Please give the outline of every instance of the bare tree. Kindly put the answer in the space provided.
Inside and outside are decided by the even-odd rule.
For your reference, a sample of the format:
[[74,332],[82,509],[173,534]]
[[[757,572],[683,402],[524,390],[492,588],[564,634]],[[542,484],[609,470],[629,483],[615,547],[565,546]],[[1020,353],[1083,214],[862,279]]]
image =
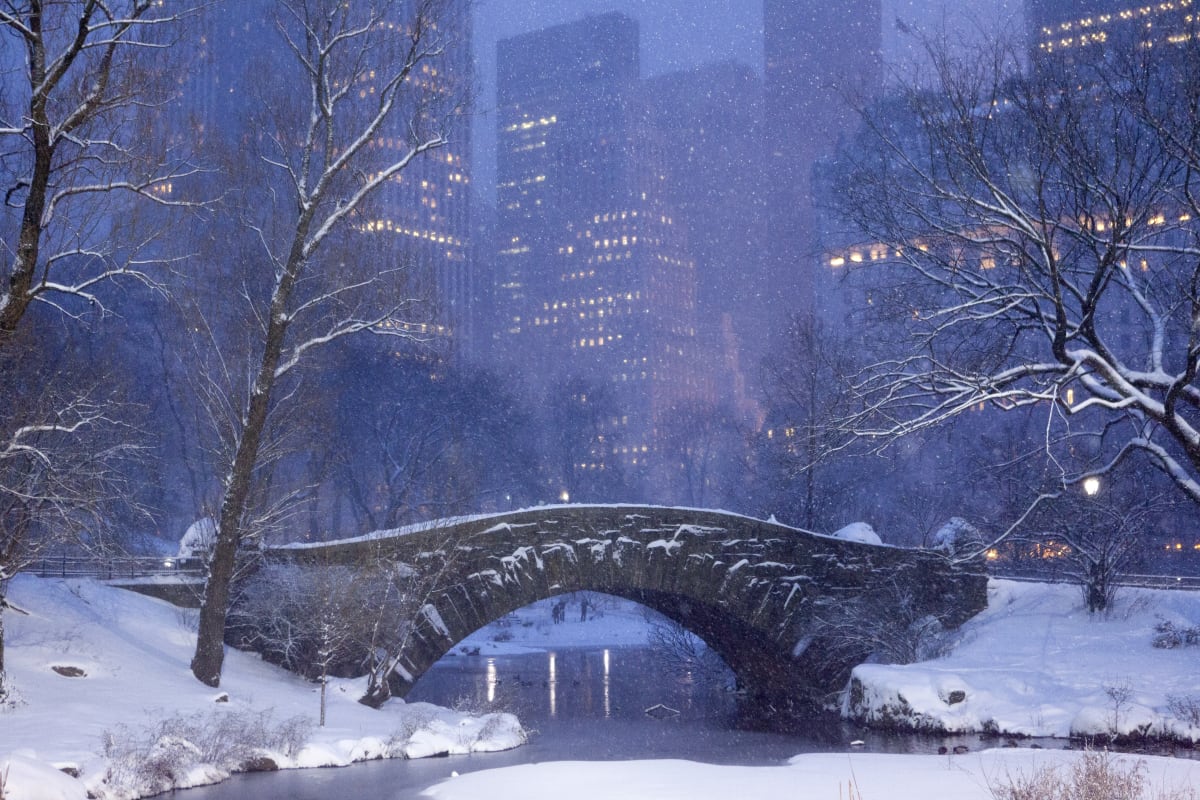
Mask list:
[[1067,575],[1080,585],[1089,612],[1102,613],[1110,609],[1121,581],[1137,558],[1145,552],[1144,535],[1169,508],[1166,498],[1147,494],[1147,486],[1133,476],[1110,472],[1110,481],[1093,495],[1083,492],[1065,493],[1030,522],[1030,528],[1041,533],[1034,539],[1044,547],[1065,546],[1061,556]]
[[[83,381],[80,365],[73,363],[70,342],[59,345],[64,353],[53,361],[56,370],[81,380],[65,391],[54,375],[48,380],[36,364],[10,365],[2,371],[21,386],[20,403],[0,404],[0,430],[8,433],[0,442],[0,698],[5,694],[3,611],[7,608],[6,589],[9,578],[57,548],[101,549],[108,540],[108,526],[113,510],[133,494],[127,478],[129,461],[143,457],[136,433],[121,416],[123,404],[101,377]],[[10,342],[9,351],[0,354],[0,361],[19,357],[24,350]],[[39,343],[43,356],[54,349],[43,338]]]
[[664,466],[664,484],[684,504],[694,508],[725,507],[738,501],[740,493],[734,479],[745,471],[747,444],[750,434],[740,426],[731,410],[702,401],[690,401],[676,406],[659,422],[660,444]]
[[[120,438],[128,431],[116,395],[88,365],[63,363],[63,337],[51,314],[38,314],[34,309],[54,309],[71,319],[108,314],[112,279],[125,278],[153,284],[150,266],[167,260],[157,238],[167,227],[156,211],[191,205],[167,188],[195,173],[186,160],[166,156],[141,129],[152,107],[164,99],[166,70],[153,69],[151,59],[163,66],[186,11],[151,0],[9,0],[0,5],[0,186],[5,194],[0,216],[0,613],[6,579],[57,543],[95,539],[113,502],[129,492],[120,465],[137,447]],[[0,695],[3,691],[3,629],[0,615]]]
[[397,288],[380,282],[380,267],[341,260],[353,236],[370,230],[365,211],[371,198],[424,154],[444,146],[456,99],[436,91],[430,80],[456,29],[452,0],[413,0],[403,4],[375,3],[346,3],[335,0],[280,0],[274,3],[274,28],[290,60],[273,60],[277,80],[289,90],[303,86],[304,108],[281,106],[262,118],[262,152],[252,174],[268,189],[256,198],[264,214],[249,223],[260,245],[255,260],[265,269],[264,294],[245,293],[256,313],[246,391],[230,407],[235,409],[230,466],[223,483],[216,540],[202,607],[193,674],[206,685],[218,685],[223,658],[223,639],[236,553],[248,531],[247,512],[260,475],[255,471],[280,386],[296,391],[294,372],[315,348],[361,331],[404,336],[405,294],[380,298]]
[[[1200,503],[1200,254],[1192,156],[1200,136],[1196,86],[1180,83],[1169,61],[1196,51],[1193,43],[1144,51],[1123,68],[1116,48],[1095,61],[1049,62],[1021,75],[1018,55],[1000,44],[961,58],[931,44],[932,91],[915,84],[866,115],[866,131],[854,154],[843,210],[861,232],[864,245],[884,258],[863,258],[862,278],[877,289],[877,306],[892,312],[890,338],[904,344],[860,374],[851,389],[862,407],[839,427],[847,439],[883,444],[988,406],[1005,411],[1026,407],[1040,412],[1042,449],[1066,486],[1109,471],[1136,455],[1168,475],[1182,494]],[[1191,100],[1178,100],[1184,86]]]
[[[792,512],[798,524],[808,530],[831,529],[845,523],[834,516],[835,508],[842,514],[852,487],[861,487],[860,469],[855,465],[856,454],[838,446],[834,422],[848,413],[846,385],[855,371],[854,351],[850,343],[810,314],[796,314],[789,322],[788,328],[763,363],[763,381],[768,403],[768,438],[761,436],[760,482],[769,486],[784,481],[787,487],[771,505],[771,513]],[[796,505],[787,509],[785,499]]]
[[250,578],[230,612],[230,623],[235,629],[239,643],[261,653],[270,660],[320,683],[319,726],[324,727],[326,720],[326,691],[329,678],[338,674],[347,662],[363,664],[363,656],[370,648],[371,614],[364,614],[364,609],[378,609],[378,591],[381,587],[378,569],[371,567],[267,565]]

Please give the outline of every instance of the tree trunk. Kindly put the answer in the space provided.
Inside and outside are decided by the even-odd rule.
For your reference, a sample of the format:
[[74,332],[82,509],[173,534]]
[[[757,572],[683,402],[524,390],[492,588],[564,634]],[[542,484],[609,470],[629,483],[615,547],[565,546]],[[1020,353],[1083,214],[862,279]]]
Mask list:
[[[222,503],[217,535],[210,563],[200,615],[196,651],[190,666],[194,676],[204,684],[214,687],[219,685],[224,653],[224,639],[231,584],[236,564],[237,552],[243,537],[242,525],[251,488],[262,436],[267,420],[274,370],[279,360],[286,324],[273,322],[260,369],[259,380],[252,391],[246,420],[230,472],[230,477]],[[271,319],[277,320],[281,315],[274,314]]]
[[312,216],[306,215],[299,220],[287,266],[272,299],[268,329],[257,378],[251,389],[248,407],[222,503],[218,529],[201,608],[196,649],[191,665],[193,675],[204,684],[214,687],[219,685],[224,653],[224,639],[231,584],[236,564],[236,556],[244,534],[242,527],[262,438],[268,419],[271,395],[288,327],[287,305],[304,262],[302,250]]
[[4,637],[5,637],[4,624],[4,615],[5,605],[3,596],[0,594],[0,703],[6,698],[8,693],[5,664]]
[[321,679],[320,698],[319,727],[325,727],[326,721],[326,706],[327,670],[323,668]]

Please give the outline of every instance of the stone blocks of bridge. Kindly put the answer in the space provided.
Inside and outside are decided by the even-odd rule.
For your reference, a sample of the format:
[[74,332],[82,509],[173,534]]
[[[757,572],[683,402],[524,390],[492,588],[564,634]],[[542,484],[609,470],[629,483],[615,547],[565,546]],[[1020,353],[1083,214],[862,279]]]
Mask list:
[[986,606],[986,579],[980,562],[954,563],[938,552],[861,544],[808,533],[770,522],[716,512],[633,506],[559,506],[473,520],[444,523],[398,535],[330,543],[324,546],[272,551],[270,557],[314,563],[360,563],[381,558],[442,572],[437,588],[428,595],[424,612],[394,680],[394,691],[402,696],[421,674],[466,636],[514,610],[541,599],[579,590],[604,592],[644,603],[699,635],[725,659],[756,706],[781,710],[824,704],[845,685],[850,669],[869,654],[865,641],[859,649],[846,631],[912,624],[912,620],[934,620],[946,629],[956,627]]

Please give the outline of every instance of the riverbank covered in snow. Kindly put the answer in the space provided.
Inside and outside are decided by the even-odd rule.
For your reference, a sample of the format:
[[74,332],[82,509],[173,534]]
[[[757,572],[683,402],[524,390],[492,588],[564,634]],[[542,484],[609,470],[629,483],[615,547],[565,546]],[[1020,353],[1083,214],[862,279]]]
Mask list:
[[1163,631],[1200,631],[1200,592],[1125,588],[1118,593],[1115,605],[1108,614],[1088,614],[1077,586],[993,580],[989,583],[989,607],[958,630],[948,653],[934,660],[908,665],[861,665],[855,669],[842,706],[845,717],[874,726],[937,733],[991,732],[1012,736],[1105,739],[1150,737],[1200,743],[1200,643],[1179,635],[1174,647],[1153,646]]
[[[559,800],[564,797],[580,800],[707,800],[787,798],[849,798],[853,800],[996,800],[1007,785],[1040,778],[1043,790],[1050,789],[1054,780],[1069,781],[1087,755],[1079,752],[1008,749],[954,756],[896,755],[865,753],[804,754],[775,767],[723,766],[684,761],[564,762],[524,765],[464,774],[435,785],[420,796],[437,800]],[[1165,758],[1138,758],[1127,756],[1099,756],[1094,762],[1114,776],[1140,775],[1139,783],[1158,800],[1194,800],[1200,781],[1200,762]],[[1062,797],[1131,797],[1116,793],[1068,794],[1032,792],[1013,796],[1046,799]]]
[[217,782],[237,770],[337,766],[379,758],[413,758],[440,754],[496,751],[518,746],[525,737],[516,718],[509,714],[468,715],[429,705],[390,701],[378,712],[355,702],[363,687],[348,681],[330,683],[327,726],[318,728],[319,688],[246,652],[228,651],[220,689],[209,689],[193,679],[189,667],[195,640],[195,612],[88,580],[48,580],[19,574],[9,585],[8,601],[20,611],[5,610],[6,660],[12,695],[0,711],[0,768],[5,800],[76,800],[91,795],[105,800],[139,797],[170,789]]

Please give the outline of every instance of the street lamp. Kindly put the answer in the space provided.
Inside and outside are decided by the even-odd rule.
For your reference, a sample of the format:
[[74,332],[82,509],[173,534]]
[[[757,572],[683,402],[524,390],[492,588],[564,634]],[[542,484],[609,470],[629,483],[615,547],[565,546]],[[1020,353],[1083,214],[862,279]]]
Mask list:
[[1099,491],[1101,486],[1101,482],[1099,478],[1095,476],[1085,478],[1082,484],[1085,494],[1090,497],[1095,496]]

